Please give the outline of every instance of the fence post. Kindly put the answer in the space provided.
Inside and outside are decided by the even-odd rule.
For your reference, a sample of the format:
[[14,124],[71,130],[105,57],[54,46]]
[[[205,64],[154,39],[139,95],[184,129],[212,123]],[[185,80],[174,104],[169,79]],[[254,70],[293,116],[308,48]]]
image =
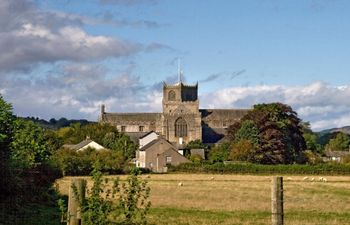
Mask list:
[[69,189],[68,211],[67,218],[67,225],[81,225],[81,214],[80,201],[82,201],[85,197],[85,193],[86,181],[83,179],[72,179],[71,181],[71,185]]
[[283,225],[284,221],[283,222],[284,217],[283,208],[283,177],[273,177],[272,180],[271,192],[272,210],[272,225]]

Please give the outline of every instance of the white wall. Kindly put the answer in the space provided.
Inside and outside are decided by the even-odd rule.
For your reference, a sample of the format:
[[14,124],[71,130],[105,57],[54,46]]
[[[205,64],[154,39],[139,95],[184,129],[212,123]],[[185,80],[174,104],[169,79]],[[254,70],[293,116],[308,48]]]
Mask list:
[[139,140],[139,148],[141,148],[149,143],[154,140],[158,138],[158,134],[157,134],[154,132],[153,132],[148,135],[140,139]]

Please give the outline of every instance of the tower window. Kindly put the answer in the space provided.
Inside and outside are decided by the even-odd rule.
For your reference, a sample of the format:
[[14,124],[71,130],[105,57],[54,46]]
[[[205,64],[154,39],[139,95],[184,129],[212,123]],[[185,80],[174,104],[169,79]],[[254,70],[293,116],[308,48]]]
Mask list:
[[187,124],[185,120],[181,117],[177,119],[175,123],[175,136],[178,137],[186,137],[187,135]]
[[139,132],[143,132],[144,130],[144,126],[139,126]]
[[176,99],[176,95],[175,91],[172,90],[168,92],[168,100],[171,101],[175,101]]
[[121,132],[125,132],[126,130],[126,126],[121,126]]

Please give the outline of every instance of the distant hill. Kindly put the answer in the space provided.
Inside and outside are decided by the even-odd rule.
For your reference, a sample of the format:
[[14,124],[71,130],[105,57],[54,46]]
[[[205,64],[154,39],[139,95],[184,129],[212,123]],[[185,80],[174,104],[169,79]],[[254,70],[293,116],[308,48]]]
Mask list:
[[37,117],[20,117],[23,119],[32,121],[36,124],[44,128],[49,129],[57,129],[68,126],[75,123],[80,123],[81,125],[85,125],[90,123],[94,123],[94,122],[83,119],[75,120],[76,119],[69,120],[65,118],[61,118],[57,120],[54,118],[53,118],[48,121],[41,119]]
[[345,127],[337,128],[333,128],[325,130],[319,132],[315,132],[318,134],[318,143],[322,145],[322,146],[326,145],[329,141],[331,139],[335,137],[338,132],[342,132],[347,134],[350,135],[350,126],[343,126]]
[[320,134],[325,134],[329,133],[342,132],[348,134],[350,134],[350,126],[343,126],[345,127],[337,128],[333,128],[325,130],[318,132]]

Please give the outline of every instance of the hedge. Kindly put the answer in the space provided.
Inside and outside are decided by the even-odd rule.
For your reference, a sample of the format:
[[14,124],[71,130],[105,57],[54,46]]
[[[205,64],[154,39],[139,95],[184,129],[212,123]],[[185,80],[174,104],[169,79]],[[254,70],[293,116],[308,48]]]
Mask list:
[[288,165],[264,165],[260,164],[238,163],[227,164],[221,163],[212,164],[202,163],[204,164],[185,163],[178,166],[169,168],[169,172],[201,173],[209,173],[232,174],[299,174],[332,175],[350,175],[350,164],[342,164],[328,163],[313,165],[302,165],[298,164]]

